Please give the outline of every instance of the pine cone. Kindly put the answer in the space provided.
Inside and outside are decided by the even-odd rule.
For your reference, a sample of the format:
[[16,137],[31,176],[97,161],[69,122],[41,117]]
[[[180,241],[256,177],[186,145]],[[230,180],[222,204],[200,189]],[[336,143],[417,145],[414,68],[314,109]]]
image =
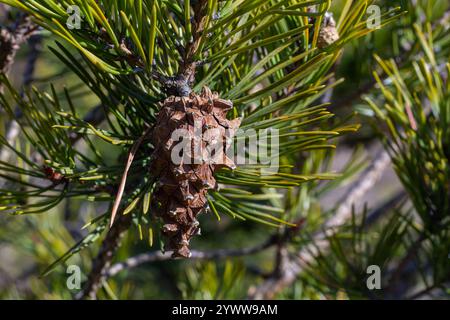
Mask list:
[[[200,95],[192,93],[187,97],[181,97],[171,96],[165,100],[158,115],[152,141],[155,148],[151,168],[151,174],[159,180],[152,196],[152,208],[156,216],[161,218],[164,224],[161,232],[167,237],[166,250],[173,251],[173,257],[190,257],[189,242],[194,235],[201,234],[197,217],[207,207],[207,189],[214,189],[218,186],[213,174],[219,169],[223,167],[235,168],[234,162],[226,156],[227,143],[240,125],[240,119],[228,121],[225,114],[232,108],[232,102],[219,98],[217,93],[213,94],[209,88],[204,87]],[[174,161],[172,155],[177,153],[180,141],[174,141],[172,134],[179,129],[186,133],[182,140],[187,139],[188,147],[180,163]],[[214,146],[217,147],[213,161],[207,151]]]
[[324,18],[319,34],[317,43],[317,47],[321,49],[325,48],[330,45],[337,41],[340,37],[336,27],[336,23],[332,15],[332,14],[327,12],[324,17]]

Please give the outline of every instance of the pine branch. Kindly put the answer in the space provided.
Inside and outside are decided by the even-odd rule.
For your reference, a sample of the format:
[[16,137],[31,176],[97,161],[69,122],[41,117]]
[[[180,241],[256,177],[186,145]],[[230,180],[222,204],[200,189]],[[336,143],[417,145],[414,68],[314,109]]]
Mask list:
[[[99,253],[95,261],[84,290],[76,297],[79,299],[84,299],[88,298],[95,299],[96,294],[104,279],[104,272],[109,266],[122,237],[123,233],[128,229],[131,223],[131,214],[120,216],[115,224],[112,225],[103,243]],[[196,63],[194,60],[200,45],[201,37],[206,26],[204,21],[206,14],[205,9],[207,8],[208,0],[199,0],[194,6],[194,8],[193,39],[184,49],[185,54],[180,65],[179,75],[175,78],[182,81],[174,81],[175,88],[171,88],[176,92],[167,92],[181,96],[189,94],[195,77],[195,71]],[[123,188],[125,188],[126,176],[126,171],[122,180]],[[113,220],[116,210],[117,200],[113,210]],[[120,202],[120,192],[118,198]]]
[[340,203],[342,203],[335,212],[337,213],[325,223],[323,229],[326,231],[320,231],[313,236],[310,244],[300,250],[295,257],[283,262],[281,271],[276,272],[255,289],[249,291],[249,297],[256,300],[263,299],[271,299],[278,293],[292,284],[303,270],[303,266],[312,262],[319,249],[327,251],[329,243],[326,239],[336,233],[343,224],[351,218],[352,214],[351,206],[360,199],[374,186],[390,163],[389,155],[384,151],[380,151],[375,157],[371,165],[361,173],[359,177],[349,190]]

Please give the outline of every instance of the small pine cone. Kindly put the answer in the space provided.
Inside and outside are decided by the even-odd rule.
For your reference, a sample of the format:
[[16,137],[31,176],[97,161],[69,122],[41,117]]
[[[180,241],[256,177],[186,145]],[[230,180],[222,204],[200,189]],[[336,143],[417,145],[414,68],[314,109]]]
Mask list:
[[[208,189],[215,189],[217,184],[213,174],[222,167],[235,168],[234,162],[225,156],[228,143],[240,125],[240,119],[227,120],[226,114],[232,107],[232,102],[219,98],[217,93],[213,94],[209,88],[204,87],[200,95],[193,93],[188,97],[181,97],[171,96],[164,101],[157,118],[152,141],[155,148],[151,167],[151,174],[159,180],[152,196],[152,208],[156,216],[162,219],[163,223],[162,232],[167,238],[166,249],[173,252],[173,257],[190,257],[189,243],[192,237],[200,233],[199,223],[196,217],[207,207],[207,195]],[[173,141],[175,130],[182,133],[182,140],[189,146],[184,148],[181,161],[174,161],[173,155],[179,155],[179,141]],[[207,151],[214,147],[213,160]]]
[[340,37],[336,27],[336,23],[331,13],[326,13],[321,27],[320,30],[317,43],[317,47],[321,49],[323,49],[339,40]]

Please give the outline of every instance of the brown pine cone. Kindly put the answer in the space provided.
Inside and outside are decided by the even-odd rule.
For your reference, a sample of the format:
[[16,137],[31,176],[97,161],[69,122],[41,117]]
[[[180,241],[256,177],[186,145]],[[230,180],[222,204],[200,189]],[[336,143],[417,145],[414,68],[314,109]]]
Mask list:
[[327,12],[324,17],[320,30],[317,43],[317,47],[321,49],[325,48],[337,41],[338,41],[340,37],[336,26],[336,23],[332,15],[332,14]]
[[[151,168],[151,174],[159,180],[152,196],[152,208],[156,216],[161,218],[164,224],[161,232],[167,237],[166,250],[173,251],[173,257],[190,257],[189,243],[192,237],[200,233],[199,223],[196,218],[207,207],[207,189],[215,189],[217,184],[213,174],[222,167],[235,168],[234,162],[226,156],[227,144],[240,126],[240,119],[227,120],[226,114],[233,106],[231,101],[220,99],[217,93],[213,94],[209,88],[204,87],[200,95],[192,93],[187,97],[181,97],[171,96],[164,101],[158,115],[152,139],[155,148]],[[214,159],[207,153],[211,148],[215,148]],[[181,143],[187,145],[181,154]],[[175,137],[175,142],[173,133],[182,133]],[[174,159],[182,154],[182,159]]]

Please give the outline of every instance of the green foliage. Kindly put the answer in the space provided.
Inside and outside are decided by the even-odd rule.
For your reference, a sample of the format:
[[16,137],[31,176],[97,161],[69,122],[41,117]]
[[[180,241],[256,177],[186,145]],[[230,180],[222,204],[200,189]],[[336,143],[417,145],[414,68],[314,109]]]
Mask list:
[[196,300],[214,300],[244,298],[241,294],[244,280],[245,270],[242,264],[243,263],[227,261],[226,262],[219,272],[218,265],[213,262],[209,262],[190,267],[185,272],[186,281],[180,282],[180,291],[181,289],[183,299]]
[[426,229],[432,231],[448,227],[450,207],[450,196],[448,183],[450,179],[450,128],[450,85],[447,80],[450,69],[450,64],[438,64],[432,48],[430,29],[427,36],[419,26],[415,24],[415,30],[421,43],[425,56],[412,63],[414,72],[409,74],[407,84],[394,61],[384,61],[377,57],[381,67],[393,85],[386,86],[376,73],[376,78],[384,97],[384,105],[380,109],[373,100],[367,99],[379,121],[387,126],[388,135],[384,140],[393,160],[394,166],[400,179],[408,192],[421,219]]
[[350,299],[368,299],[388,297],[389,292],[384,289],[389,288],[389,278],[384,275],[381,285],[382,290],[369,291],[366,282],[369,275],[366,271],[368,266],[377,266],[382,270],[386,270],[391,267],[396,258],[402,251],[402,241],[405,236],[410,219],[403,216],[401,212],[397,211],[386,221],[373,230],[366,228],[367,208],[359,219],[353,211],[351,221],[346,225],[342,227],[340,232],[326,239],[330,244],[329,252],[323,252],[318,248],[319,253],[304,275],[313,277],[318,284],[325,285],[329,294],[337,295],[342,290]]

